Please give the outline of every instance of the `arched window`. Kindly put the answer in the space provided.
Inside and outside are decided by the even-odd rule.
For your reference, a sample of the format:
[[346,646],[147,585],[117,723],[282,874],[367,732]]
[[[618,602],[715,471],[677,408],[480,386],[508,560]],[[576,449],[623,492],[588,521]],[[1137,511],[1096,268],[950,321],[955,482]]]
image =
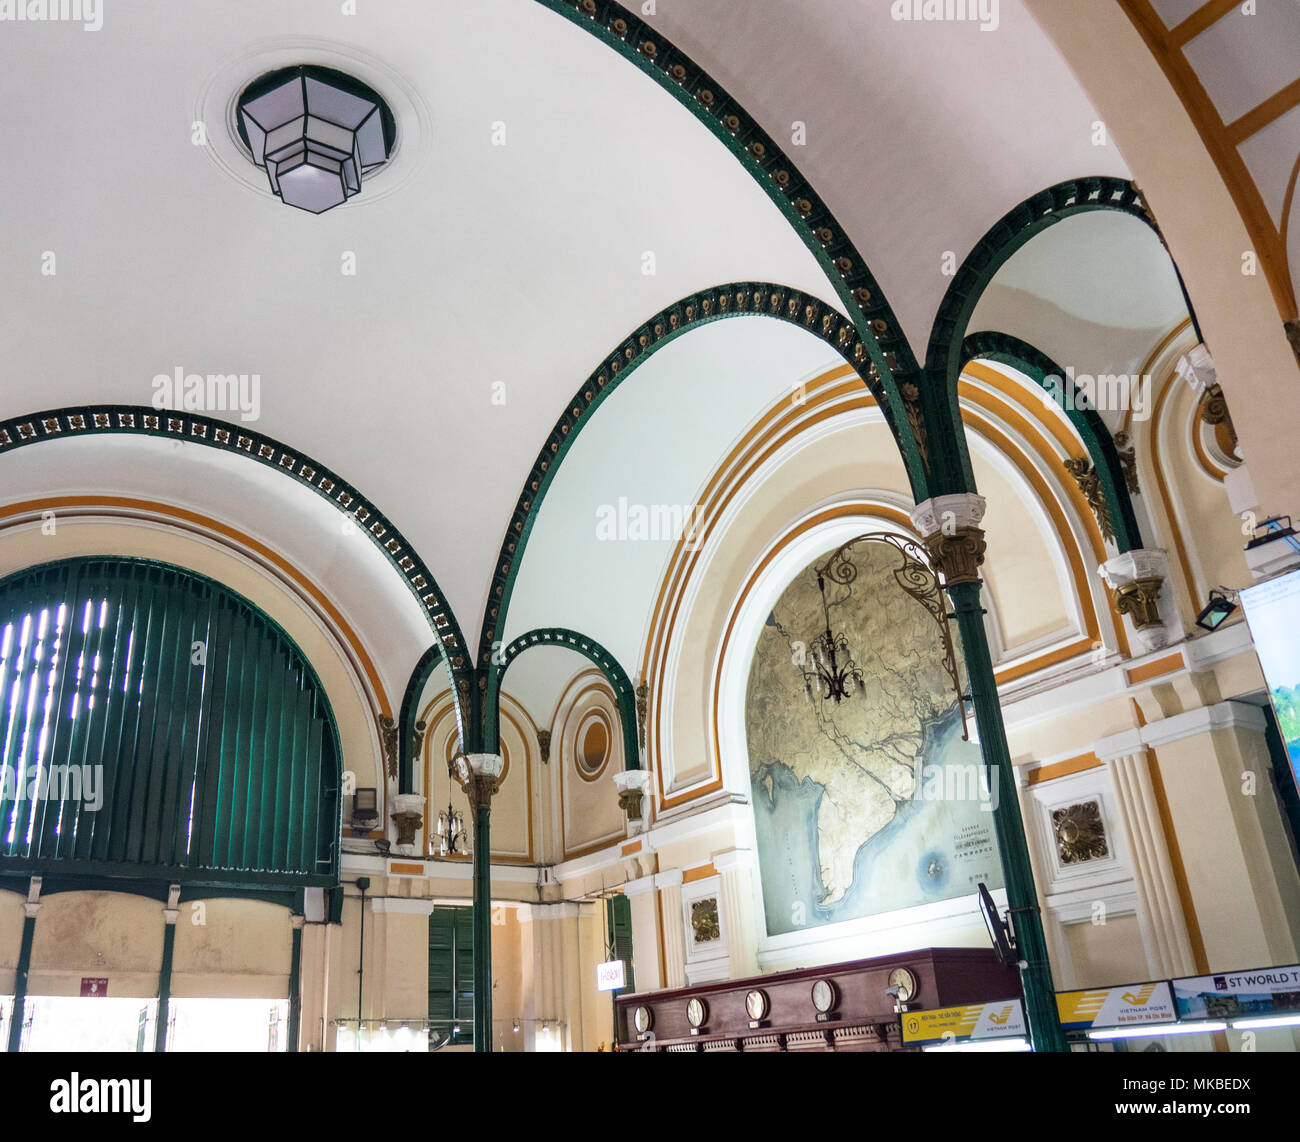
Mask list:
[[303,886],[338,883],[340,752],[335,722],[323,689],[308,662],[283,630],[247,600],[212,580],[173,566],[127,558],[80,558],[42,565],[0,580],[0,872],[134,876],[188,883]]

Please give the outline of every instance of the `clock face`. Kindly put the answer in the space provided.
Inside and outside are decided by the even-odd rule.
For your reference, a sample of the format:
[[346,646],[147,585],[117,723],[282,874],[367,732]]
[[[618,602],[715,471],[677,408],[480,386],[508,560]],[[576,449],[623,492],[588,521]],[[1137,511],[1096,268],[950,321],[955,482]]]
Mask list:
[[703,1024],[707,1016],[707,1007],[703,1000],[693,997],[687,1004],[687,1015],[688,1021],[692,1027],[697,1028]]
[[908,1002],[916,995],[918,988],[918,981],[913,972],[905,968],[897,968],[889,975],[889,987],[898,989],[897,997],[900,1002]]
[[745,1002],[746,1009],[751,1019],[756,1021],[761,1020],[767,1015],[769,1007],[769,1001],[766,993],[761,990],[756,989],[748,992]]
[[633,1017],[635,1027],[638,1032],[643,1034],[649,1030],[653,1023],[653,1016],[651,1011],[648,1007],[640,1006],[635,1009]]
[[826,1013],[832,1009],[837,998],[834,984],[827,980],[821,979],[814,984],[812,990],[812,998],[814,1006],[819,1013]]

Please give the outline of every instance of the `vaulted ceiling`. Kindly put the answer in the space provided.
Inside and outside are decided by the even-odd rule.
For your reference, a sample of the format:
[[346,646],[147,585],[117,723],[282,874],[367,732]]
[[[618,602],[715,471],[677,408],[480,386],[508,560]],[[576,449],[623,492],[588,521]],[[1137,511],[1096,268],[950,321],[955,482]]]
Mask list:
[[[114,1],[94,33],[70,23],[12,24],[0,39],[6,217],[0,251],[6,269],[0,325],[6,357],[0,420],[81,404],[149,406],[159,373],[258,374],[261,386],[257,422],[220,410],[211,415],[262,434],[355,486],[424,559],[468,641],[475,640],[512,510],[559,414],[608,353],[659,310],[696,291],[730,282],[774,282],[838,307],[837,287],[766,190],[675,95],[593,35],[569,0],[396,0],[343,4]],[[714,77],[791,156],[866,259],[919,357],[957,263],[1004,212],[1043,187],[1077,176],[1128,173],[1077,81],[1019,0],[1002,0],[996,35],[976,25],[896,22],[884,0],[659,0],[643,18]],[[593,506],[640,485],[687,503],[732,441],[775,394],[836,360],[825,343],[766,321],[685,335],[629,382],[640,387],[599,410],[547,503],[551,522],[509,632],[580,616],[581,551]],[[320,576],[374,647],[389,684],[399,688],[427,634],[419,604],[383,560],[355,553],[332,511],[281,474],[201,443],[82,440],[0,452],[0,501],[82,490],[150,498],[237,523]],[[232,100],[261,73],[300,61],[352,72],[387,97],[397,117],[398,153],[348,204],[317,217],[277,202],[232,135]],[[1132,293],[1158,298],[1115,322],[1133,336],[1116,348],[1116,362],[1134,362],[1174,318],[1166,261],[1136,254]],[[1095,325],[1100,302],[1053,293],[1051,261],[1028,256],[998,283],[1005,303],[1024,290]],[[644,606],[610,637],[630,659]],[[662,563],[662,550],[625,572],[641,591]],[[1036,328],[1063,354],[1071,334]]]

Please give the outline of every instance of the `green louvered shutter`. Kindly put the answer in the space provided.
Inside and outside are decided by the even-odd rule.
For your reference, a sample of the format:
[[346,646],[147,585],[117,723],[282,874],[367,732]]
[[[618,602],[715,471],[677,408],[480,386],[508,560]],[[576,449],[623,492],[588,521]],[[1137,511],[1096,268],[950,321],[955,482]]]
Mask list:
[[284,632],[250,602],[214,581],[176,567],[140,560],[89,558],[46,564],[0,580],[0,871],[60,871],[258,886],[337,883],[341,763],[337,731],[323,688],[305,658]]

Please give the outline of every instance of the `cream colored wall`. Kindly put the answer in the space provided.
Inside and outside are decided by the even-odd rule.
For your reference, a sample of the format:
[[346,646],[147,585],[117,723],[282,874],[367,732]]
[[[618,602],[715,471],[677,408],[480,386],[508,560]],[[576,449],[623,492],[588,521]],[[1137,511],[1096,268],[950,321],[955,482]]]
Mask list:
[[21,894],[0,890],[0,995],[7,995],[13,992],[15,972],[20,952],[25,916],[23,905],[25,897]]
[[139,896],[99,892],[68,892],[43,895],[36,920],[28,988],[31,995],[78,996],[82,977],[109,978],[108,996],[147,997],[156,996],[163,949],[163,902]]
[[[626,834],[624,811],[619,807],[614,776],[625,768],[619,712],[607,683],[598,671],[586,670],[578,674],[562,696],[552,725],[551,780],[559,782],[563,844],[559,859],[569,859],[602,845],[622,842]],[[593,780],[578,769],[579,732],[587,715],[593,711],[602,711],[609,730],[608,750],[604,766]]]
[[172,992],[176,997],[212,997],[287,998],[291,960],[292,929],[288,909],[268,902],[233,898],[219,898],[181,903],[175,941]]
[[357,785],[384,785],[379,772],[377,737],[369,703],[356,673],[318,619],[294,593],[261,569],[227,551],[178,532],[154,526],[58,521],[55,535],[43,535],[39,527],[0,529],[0,578],[27,567],[75,556],[99,555],[147,558],[167,562],[209,576],[249,599],[276,621],[299,647],[317,673],[326,692],[338,726],[345,769],[357,773]]
[[1135,915],[1109,917],[1105,924],[1095,925],[1089,921],[1066,925],[1064,931],[1074,970],[1074,988],[1085,988],[1109,986],[1142,981],[1146,978],[1146,959],[1138,920]]

